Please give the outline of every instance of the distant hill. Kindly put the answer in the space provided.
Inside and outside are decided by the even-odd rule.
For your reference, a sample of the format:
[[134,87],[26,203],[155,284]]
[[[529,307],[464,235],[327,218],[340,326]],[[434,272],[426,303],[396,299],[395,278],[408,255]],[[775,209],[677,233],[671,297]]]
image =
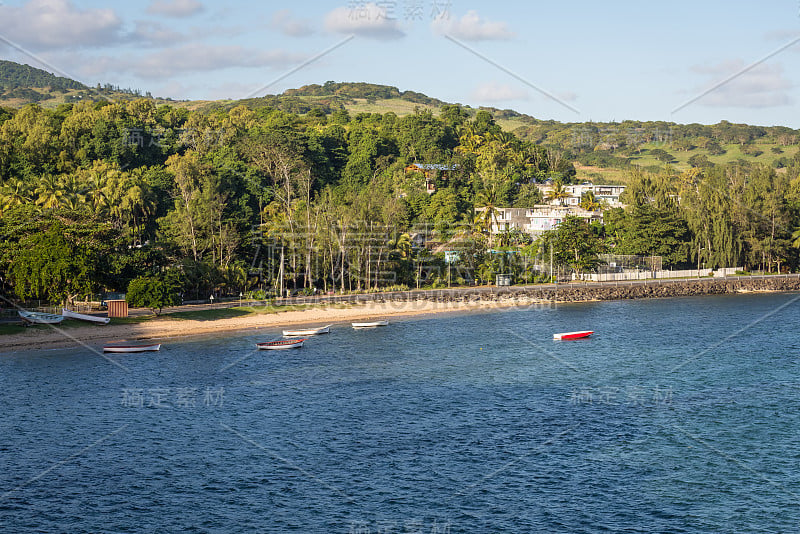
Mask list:
[[57,76],[44,70],[32,67],[26,64],[20,64],[13,62],[4,60],[0,60],[0,93],[5,94],[14,90],[36,88],[48,88],[53,91],[58,91],[65,92],[71,89],[81,90],[87,88],[84,84],[68,78]]
[[[704,167],[735,162],[744,164],[763,163],[781,170],[800,159],[800,131],[781,126],[765,127],[722,121],[716,125],[684,124],[661,121],[642,121],[565,123],[539,119],[513,110],[461,105],[462,110],[473,118],[482,110],[490,113],[498,126],[524,140],[559,149],[575,163],[579,179],[617,183],[632,165],[655,173],[667,165],[683,170],[693,166]],[[271,108],[300,115],[311,113],[331,114],[344,109],[351,114],[392,112],[401,117],[422,110],[438,115],[442,107],[453,104],[413,91],[401,91],[397,87],[363,82],[327,82],[322,84],[311,84],[279,94],[241,100],[177,101],[155,98],[157,104],[166,103],[202,112],[231,109],[242,105],[252,109]],[[0,107],[16,108],[35,102],[51,109],[61,104],[90,100],[127,100],[152,97],[149,93],[107,85],[89,87],[77,81],[57,76],[43,70],[9,61],[0,61]]]
[[16,108],[32,103],[37,103],[45,107],[54,107],[60,104],[77,102],[85,100],[97,101],[102,100],[123,100],[144,97],[139,90],[124,89],[107,84],[91,88],[80,82],[64,77],[57,76],[47,71],[27,65],[5,60],[0,60],[0,106]]

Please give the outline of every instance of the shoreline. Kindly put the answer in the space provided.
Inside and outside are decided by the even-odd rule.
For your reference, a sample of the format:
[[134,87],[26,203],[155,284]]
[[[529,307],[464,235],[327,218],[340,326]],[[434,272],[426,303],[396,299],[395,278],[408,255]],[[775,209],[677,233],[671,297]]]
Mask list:
[[84,345],[95,347],[108,343],[137,341],[178,339],[216,334],[263,330],[293,326],[323,326],[327,324],[340,324],[355,321],[385,319],[389,318],[489,310],[503,308],[520,307],[544,303],[538,302],[509,302],[505,304],[486,302],[435,302],[416,300],[415,301],[369,302],[348,308],[334,307],[322,307],[218,319],[180,319],[165,315],[138,323],[99,325],[88,324],[65,329],[40,325],[20,333],[0,336],[0,354],[32,350],[71,348]]
[[[89,324],[67,328],[37,326],[22,332],[0,336],[0,354],[31,350],[60,349],[83,345],[93,348],[106,343],[151,340],[166,340],[224,333],[296,326],[315,327],[359,321],[434,314],[467,312],[616,300],[645,299],[715,295],[746,295],[750,294],[800,291],[800,275],[729,279],[728,278],[623,284],[571,284],[558,287],[540,286],[441,290],[419,293],[355,295],[350,301],[318,302],[308,309],[266,313],[252,313],[239,317],[199,319],[178,318],[169,314],[136,323],[97,325]],[[257,306],[249,306],[256,311]]]

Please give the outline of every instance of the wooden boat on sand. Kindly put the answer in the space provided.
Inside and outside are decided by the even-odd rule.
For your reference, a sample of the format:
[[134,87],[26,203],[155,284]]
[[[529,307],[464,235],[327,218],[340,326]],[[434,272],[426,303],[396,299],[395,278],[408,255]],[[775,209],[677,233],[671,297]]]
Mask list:
[[78,312],[73,312],[63,307],[62,311],[62,315],[66,318],[80,320],[90,322],[97,324],[108,324],[111,319],[107,317],[101,317],[77,313]]
[[18,313],[23,322],[30,324],[58,324],[62,322],[64,318],[64,315],[51,314],[47,313],[24,311],[26,310],[19,310]]

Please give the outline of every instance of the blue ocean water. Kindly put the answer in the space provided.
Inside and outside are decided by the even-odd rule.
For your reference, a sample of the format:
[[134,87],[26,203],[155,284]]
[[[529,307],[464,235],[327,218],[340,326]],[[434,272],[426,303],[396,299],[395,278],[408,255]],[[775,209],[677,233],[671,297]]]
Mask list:
[[[264,532],[353,533],[424,532],[795,532],[800,524],[800,347],[798,294],[770,294],[575,304],[392,320],[387,328],[357,331],[342,323],[297,351],[252,351],[255,342],[276,338],[278,330],[167,342],[159,353],[113,356],[118,365],[85,349],[0,354],[0,532]],[[553,332],[595,329],[592,339],[552,342]]]

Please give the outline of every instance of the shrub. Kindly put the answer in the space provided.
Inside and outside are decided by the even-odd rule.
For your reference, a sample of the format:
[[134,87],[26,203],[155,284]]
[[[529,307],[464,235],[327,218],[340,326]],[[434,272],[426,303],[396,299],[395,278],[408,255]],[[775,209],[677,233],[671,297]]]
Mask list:
[[131,281],[128,288],[126,296],[126,300],[130,306],[150,308],[158,316],[164,307],[177,305],[181,303],[180,292],[180,285],[177,280],[176,276],[171,275],[171,273],[162,273],[157,275],[139,277]]

